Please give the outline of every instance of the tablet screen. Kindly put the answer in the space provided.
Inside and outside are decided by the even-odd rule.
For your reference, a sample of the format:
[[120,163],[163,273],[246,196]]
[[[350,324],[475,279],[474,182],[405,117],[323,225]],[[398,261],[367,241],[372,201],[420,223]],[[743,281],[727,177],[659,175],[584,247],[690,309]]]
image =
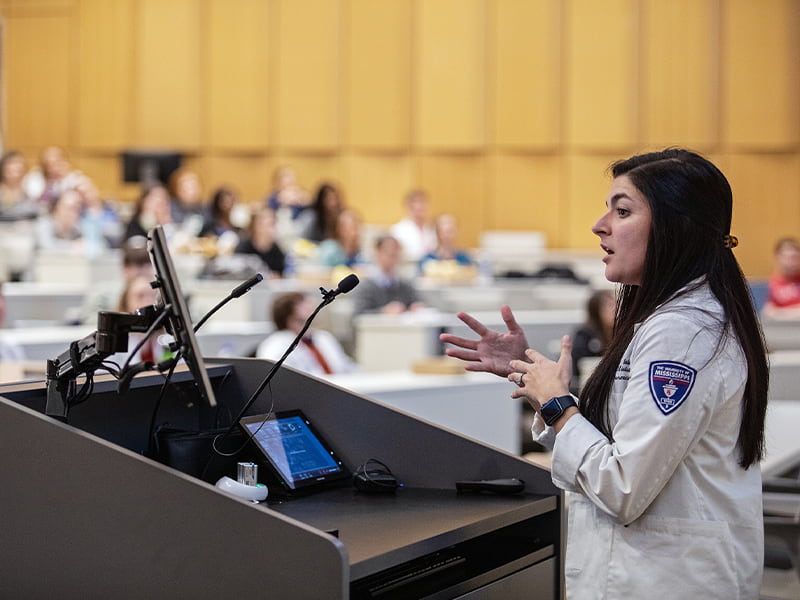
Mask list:
[[349,476],[347,470],[324,439],[316,432],[309,421],[300,410],[277,412],[274,419],[265,420],[265,415],[245,417],[239,422],[279,476],[283,485],[290,490],[305,489]]

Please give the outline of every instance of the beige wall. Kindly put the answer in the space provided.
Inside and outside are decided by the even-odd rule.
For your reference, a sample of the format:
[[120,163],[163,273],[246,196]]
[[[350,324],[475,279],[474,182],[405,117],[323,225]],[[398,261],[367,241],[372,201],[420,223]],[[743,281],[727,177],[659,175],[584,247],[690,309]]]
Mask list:
[[310,190],[326,177],[341,183],[347,198],[373,223],[389,223],[400,217],[402,194],[413,185],[429,189],[434,210],[455,212],[461,220],[465,245],[475,245],[480,229],[537,229],[545,232],[552,247],[595,248],[589,228],[601,209],[608,183],[604,172],[610,161],[637,151],[680,144],[706,153],[727,172],[735,192],[735,227],[741,243],[736,251],[748,274],[761,277],[770,271],[772,241],[781,235],[800,235],[800,0],[313,0],[0,0],[3,23],[3,129],[5,149],[20,148],[33,163],[43,145],[64,145],[75,165],[94,177],[106,193],[129,200],[136,190],[119,182],[119,151],[136,146],[176,148],[186,153],[208,190],[221,183],[234,183],[248,201],[259,201],[266,193],[274,166],[291,163]]

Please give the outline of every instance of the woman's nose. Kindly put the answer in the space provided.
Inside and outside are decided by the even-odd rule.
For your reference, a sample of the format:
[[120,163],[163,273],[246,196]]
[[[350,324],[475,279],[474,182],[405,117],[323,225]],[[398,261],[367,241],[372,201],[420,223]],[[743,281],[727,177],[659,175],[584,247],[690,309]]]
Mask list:
[[599,218],[597,222],[593,225],[591,230],[595,235],[599,235],[608,233],[607,220],[607,215],[605,214]]

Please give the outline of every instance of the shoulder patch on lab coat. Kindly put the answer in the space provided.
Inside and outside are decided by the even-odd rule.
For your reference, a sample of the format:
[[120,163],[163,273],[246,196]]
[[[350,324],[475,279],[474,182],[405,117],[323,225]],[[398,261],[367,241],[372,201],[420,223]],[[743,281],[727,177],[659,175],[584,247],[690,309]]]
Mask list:
[[696,370],[682,363],[670,361],[655,361],[650,363],[649,378],[649,385],[652,397],[663,414],[670,414],[678,408],[688,396],[694,384],[697,372]]

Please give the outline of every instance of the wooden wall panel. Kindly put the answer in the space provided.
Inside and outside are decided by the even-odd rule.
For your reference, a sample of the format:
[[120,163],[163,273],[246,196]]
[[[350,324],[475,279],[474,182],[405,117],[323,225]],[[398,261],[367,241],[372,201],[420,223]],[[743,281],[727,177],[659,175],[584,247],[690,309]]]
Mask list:
[[341,72],[340,49],[343,42],[340,37],[341,19],[339,3],[326,0],[277,0],[272,35],[276,36],[274,94],[274,116],[275,140],[280,147],[295,150],[333,151],[340,145],[341,93]]
[[597,248],[590,228],[601,212],[609,183],[604,171],[611,161],[636,152],[676,143],[709,153],[734,183],[736,231],[743,243],[736,251],[749,275],[764,276],[771,267],[771,245],[780,234],[800,232],[800,108],[800,0],[283,0],[0,0],[0,16],[4,17],[3,146],[21,149],[34,164],[42,147],[53,143],[66,147],[75,166],[92,176],[104,192],[126,200],[135,196],[135,186],[120,183],[118,149],[135,145],[176,147],[187,153],[187,165],[200,171],[208,191],[220,183],[235,183],[246,200],[260,202],[267,193],[275,166],[291,164],[310,194],[324,178],[340,183],[347,200],[376,225],[392,223],[402,215],[402,197],[411,186],[429,189],[434,212],[456,212],[468,246],[483,228],[543,229],[552,247]]
[[30,17],[24,11],[20,17],[10,16],[6,19],[4,29],[4,51],[3,64],[5,116],[4,144],[5,148],[24,148],[35,149],[33,154],[29,153],[28,159],[38,159],[38,150],[45,146],[54,145],[68,147],[72,140],[72,115],[71,110],[74,94],[75,73],[72,52],[72,31],[70,13],[60,9],[55,16],[43,9],[43,14],[37,17]]
[[719,139],[719,33],[719,3],[715,0],[644,0],[640,41],[642,49],[641,81],[642,132],[645,143],[658,146],[681,145],[701,150],[712,147]]
[[[271,161],[275,168],[282,166],[290,166],[296,171],[298,184],[305,189],[313,196],[319,184],[324,181],[330,179],[336,181],[342,181],[342,158],[340,154],[287,152],[274,155]],[[269,171],[265,181],[264,194],[265,198],[273,179],[273,171]]]
[[774,154],[731,154],[725,158],[724,171],[733,189],[734,203],[732,233],[738,236],[740,244],[734,251],[745,272],[753,276],[767,277],[772,269],[772,255],[774,243],[780,238],[786,236],[800,237],[800,203],[796,200],[800,187],[800,156],[793,154],[784,155]]
[[408,154],[379,154],[353,153],[343,156],[342,183],[346,203],[357,207],[365,221],[381,228],[388,226],[404,217],[404,196],[415,184],[413,162]]
[[392,0],[348,0],[346,13],[345,56],[345,142],[352,147],[380,150],[400,150],[408,148],[411,140],[410,130],[411,126],[411,3]]
[[636,0],[607,0],[601,3],[590,0],[567,0],[565,20],[566,50],[565,70],[567,79],[565,92],[566,120],[566,138],[573,147],[598,150],[627,148],[636,143],[639,100],[636,75],[638,67],[637,26],[638,20]]
[[77,30],[79,34],[77,44],[79,71],[76,94],[76,130],[75,143],[85,150],[118,151],[126,146],[131,137],[133,112],[132,99],[133,34],[130,24],[134,16],[134,5],[132,0],[118,0],[110,3],[105,0],[81,0],[76,11]]
[[197,150],[203,138],[202,107],[203,102],[200,66],[201,46],[206,40],[201,38],[200,4],[194,0],[137,0],[137,11],[135,24],[137,57],[134,79],[134,143],[143,146],[173,147],[185,150]]
[[257,154],[248,155],[206,154],[200,164],[204,188],[209,196],[213,193],[216,188],[223,185],[232,187],[239,195],[240,201],[248,203],[262,203],[267,196],[270,186],[274,165],[269,157]]
[[489,186],[487,195],[486,220],[483,224],[483,229],[536,230],[546,234],[549,246],[562,246],[566,243],[565,229],[567,208],[564,202],[562,158],[558,155],[495,155],[489,162]]
[[485,3],[480,0],[418,0],[415,5],[414,70],[413,88],[414,100],[414,142],[419,148],[451,150],[476,150],[485,143],[485,96],[486,16]]
[[207,145],[215,149],[229,149],[239,151],[263,151],[268,148],[271,99],[269,84],[270,3],[263,0],[207,0],[207,35],[203,35],[203,43],[207,45],[203,55],[206,76],[203,81],[207,112],[204,118],[207,124]]
[[503,148],[518,149],[545,149],[557,147],[561,134],[561,3],[557,0],[491,0],[490,29],[490,61],[487,71],[490,101],[488,106],[491,142]]
[[73,151],[70,155],[71,166],[90,176],[100,192],[102,197],[121,201],[129,201],[136,198],[139,188],[133,184],[121,184],[121,166],[119,156],[115,153],[110,154],[90,152]]
[[796,146],[800,140],[800,132],[798,128],[799,105],[798,82],[800,78],[800,61],[798,57],[798,29],[800,25],[800,4],[795,0],[766,0],[759,2],[744,0],[725,0],[723,14],[723,76],[722,81],[723,99],[722,110],[725,141],[732,146],[766,149],[783,149]]
[[462,243],[470,247],[477,245],[479,233],[484,229],[487,221],[487,209],[491,202],[487,195],[487,166],[484,156],[458,155],[424,155],[419,158],[419,186],[427,191],[432,215],[443,213],[455,214],[459,219],[460,238]]

